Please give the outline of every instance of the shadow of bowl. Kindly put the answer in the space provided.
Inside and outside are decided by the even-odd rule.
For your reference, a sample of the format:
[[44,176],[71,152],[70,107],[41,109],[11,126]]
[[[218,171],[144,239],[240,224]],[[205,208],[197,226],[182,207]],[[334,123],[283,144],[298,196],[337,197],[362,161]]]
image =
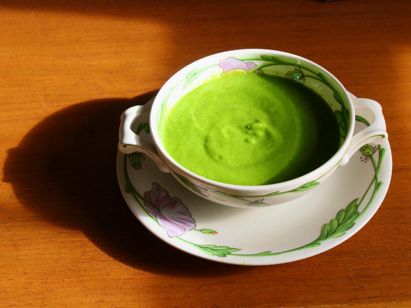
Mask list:
[[15,194],[23,206],[48,221],[60,227],[79,230],[97,247],[115,259],[127,265],[147,271],[164,274],[190,276],[213,275],[215,271],[238,271],[244,268],[223,265],[206,261],[186,254],[167,245],[160,241],[140,224],[128,208],[122,197],[118,186],[115,167],[118,137],[118,128],[121,112],[132,106],[145,103],[157,93],[153,91],[131,99],[104,99],[85,102],[70,106],[47,117],[30,130],[17,147],[9,150],[4,166],[4,176],[3,181],[11,183]]

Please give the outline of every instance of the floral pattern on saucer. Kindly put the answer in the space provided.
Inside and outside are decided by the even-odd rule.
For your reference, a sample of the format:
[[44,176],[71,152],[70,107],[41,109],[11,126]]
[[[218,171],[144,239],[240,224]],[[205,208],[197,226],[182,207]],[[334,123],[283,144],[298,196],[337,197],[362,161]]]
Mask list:
[[[368,209],[371,206],[383,183],[379,179],[379,175],[386,151],[381,145],[375,148],[367,145],[360,149],[361,153],[367,157],[372,161],[374,176],[368,188],[362,196],[351,201],[345,208],[340,210],[335,217],[323,225],[319,230],[319,236],[313,241],[299,247],[284,251],[274,252],[270,250],[248,254],[244,254],[238,253],[243,249],[233,247],[208,244],[209,245],[196,244],[181,237],[184,233],[196,231],[208,235],[218,235],[217,231],[207,228],[197,229],[195,219],[191,214],[188,207],[184,204],[180,198],[170,196],[168,192],[157,183],[152,183],[152,190],[144,192],[144,197],[135,189],[129,177],[127,169],[127,155],[124,155],[124,162],[125,192],[131,194],[135,200],[148,216],[156,222],[159,227],[163,228],[169,237],[177,239],[186,243],[196,248],[206,255],[224,258],[228,256],[233,257],[262,257],[275,256],[288,253],[295,251],[317,247],[321,245],[324,241],[344,236],[348,230],[354,227],[356,222]],[[360,206],[364,203],[364,201],[372,189],[371,197],[363,209],[359,211]],[[264,199],[259,199],[251,202],[255,206],[260,206],[264,204]]]

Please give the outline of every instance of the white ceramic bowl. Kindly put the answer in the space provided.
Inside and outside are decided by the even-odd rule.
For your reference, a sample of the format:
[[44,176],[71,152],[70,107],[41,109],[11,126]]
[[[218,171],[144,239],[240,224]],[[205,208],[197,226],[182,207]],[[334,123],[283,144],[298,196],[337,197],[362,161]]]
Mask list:
[[[381,144],[388,136],[381,107],[377,102],[367,99],[351,98],[345,88],[330,72],[311,61],[295,55],[279,51],[260,49],[245,49],[223,52],[209,56],[192,63],[179,71],[168,80],[161,89],[155,99],[143,106],[135,106],[128,109],[122,115],[120,127],[120,138],[118,147],[120,151],[126,154],[138,151],[146,154],[155,162],[160,170],[171,173],[180,183],[193,192],[209,200],[225,205],[244,208],[274,205],[290,201],[304,195],[319,185],[329,177],[337,167],[347,164],[351,156],[363,146],[370,143]],[[185,168],[175,161],[166,151],[162,143],[159,129],[161,121],[166,117],[168,112],[181,97],[203,83],[223,73],[234,69],[246,71],[253,74],[256,69],[270,75],[282,76],[304,84],[318,93],[326,100],[335,113],[339,121],[342,138],[340,147],[333,157],[321,166],[313,171],[300,177],[288,181],[275,184],[255,186],[248,186],[227,184],[215,181],[202,177]],[[353,136],[355,120],[362,121],[370,126]],[[223,61],[231,65],[218,65]],[[364,118],[373,119],[368,123]]]

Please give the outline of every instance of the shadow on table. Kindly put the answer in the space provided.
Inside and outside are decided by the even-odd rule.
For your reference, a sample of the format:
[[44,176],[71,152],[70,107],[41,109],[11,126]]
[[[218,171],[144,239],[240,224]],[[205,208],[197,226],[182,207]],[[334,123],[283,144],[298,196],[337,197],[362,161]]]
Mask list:
[[131,106],[147,102],[157,91],[153,91],[131,99],[104,99],[80,103],[66,108],[49,116],[30,130],[17,147],[9,150],[5,163],[3,181],[11,183],[16,196],[25,207],[44,219],[60,227],[79,230],[95,245],[110,256],[127,265],[146,271],[164,274],[187,276],[212,275],[223,272],[237,272],[246,268],[225,265],[206,261],[189,255],[167,245],[159,240],[142,226],[128,208],[119,190],[116,174],[116,161],[119,119],[122,111]]

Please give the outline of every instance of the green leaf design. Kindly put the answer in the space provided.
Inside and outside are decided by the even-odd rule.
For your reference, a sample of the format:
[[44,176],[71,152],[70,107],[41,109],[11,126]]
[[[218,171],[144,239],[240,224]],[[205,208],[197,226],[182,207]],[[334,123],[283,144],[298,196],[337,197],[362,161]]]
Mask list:
[[148,122],[143,122],[145,123],[140,123],[136,131],[137,136],[138,135],[144,130],[147,134],[150,133],[150,129],[149,124]]
[[338,122],[342,122],[344,121],[344,117],[341,111],[339,110],[338,110],[334,112],[337,118]]
[[346,224],[348,224],[354,221],[359,215],[358,211],[357,213],[356,211],[349,219],[344,222]]
[[278,192],[280,191],[276,191],[274,192],[273,192],[269,194],[261,196],[249,196],[249,198],[256,197],[265,197],[263,198],[267,197],[274,196],[282,194],[283,193]]
[[[318,77],[320,77],[321,81],[330,88],[333,92],[333,96],[334,98],[337,102],[339,104],[343,107],[341,108],[345,108],[342,97],[340,95],[330,83],[326,77],[322,72],[318,72]],[[347,111],[348,113],[348,110]]]
[[349,120],[349,113],[348,109],[344,106],[341,107],[341,108],[346,124],[348,124]]
[[141,169],[142,165],[141,160],[141,155],[136,152],[129,154],[128,157],[130,161],[132,167],[137,170]]
[[328,237],[327,239],[331,239],[339,237],[345,234],[346,233],[343,233],[337,232],[333,234]]
[[349,112],[347,108],[345,108],[342,104],[341,108],[341,112],[340,110],[338,110],[334,112],[336,116],[340,126],[340,130],[341,136],[342,138],[346,138],[347,134],[348,123],[349,119]]
[[[358,198],[350,202],[346,208],[341,210],[337,213],[336,218],[331,219],[329,223],[327,223],[322,226],[320,236],[312,242],[300,247],[285,251],[275,252],[268,251],[252,254],[235,254],[242,249],[228,247],[228,246],[205,245],[201,245],[190,242],[179,237],[175,237],[195,247],[204,253],[211,256],[226,257],[229,255],[240,257],[253,257],[274,256],[310,248],[314,248],[320,246],[323,241],[343,236],[349,230],[354,226],[357,219],[364,214],[372,202],[376,194],[383,184],[381,181],[377,182],[379,173],[386,150],[379,145],[379,158],[378,165],[374,165],[375,171],[375,176],[368,189],[365,193],[360,202],[358,204]],[[151,216],[144,208],[139,199],[144,200],[142,196],[135,190],[128,176],[127,172],[126,161],[127,155],[125,155],[124,163],[125,181],[126,181],[125,190],[127,193],[131,193],[142,209],[145,210],[147,215]],[[375,182],[375,188],[370,200],[360,214],[358,210],[369,190]],[[300,188],[305,189],[318,185],[315,181],[314,181],[301,186]],[[208,234],[212,234],[217,231],[210,229],[195,230]]]
[[198,230],[201,232],[208,235],[217,235],[218,233],[217,231],[210,229],[200,229],[202,230]]
[[344,235],[346,231],[350,229],[356,224],[353,222],[359,215],[357,202],[359,198],[357,198],[350,203],[346,208],[339,211],[336,217],[332,219],[329,223],[324,224],[321,230],[320,236],[313,242],[317,243]]
[[[307,183],[296,188],[292,190],[282,192],[276,191],[265,195],[259,196],[249,196],[231,195],[224,193],[226,192],[217,191],[213,191],[213,194],[214,193],[231,197],[246,201],[248,201],[248,204],[255,205],[259,205],[254,201],[250,201],[243,198],[263,198],[280,195],[290,193],[300,193],[314,188],[320,184],[321,183],[317,182],[318,179],[315,180]],[[268,204],[261,202],[260,206],[265,206]]]
[[263,55],[261,55],[261,59],[272,62],[281,63],[282,63],[284,62],[279,59],[273,56]]
[[268,205],[270,205],[264,202],[263,203],[264,199],[265,198],[261,199],[251,202],[248,204],[249,206],[260,207],[264,207]]
[[187,79],[187,77],[195,75],[199,73],[201,73],[207,68],[198,68],[194,69],[187,74],[186,77]]
[[321,246],[321,244],[317,242],[312,242],[314,243],[311,243],[305,246],[298,250],[300,250],[310,248],[314,248],[320,246]]
[[329,224],[330,227],[328,231],[328,234],[333,234],[339,225],[337,220],[336,219],[332,219]]
[[334,95],[333,95],[336,101],[342,106],[343,106],[343,101],[341,97],[338,93],[339,92],[334,92]]
[[[352,228],[355,224],[356,223],[350,221],[349,223],[348,221],[342,225],[337,229],[335,230],[339,232],[344,232]],[[359,215],[355,215],[356,218]]]
[[[213,256],[225,257],[229,255],[234,256],[272,256],[320,246],[322,241],[342,236],[355,225],[355,221],[363,215],[372,203],[376,195],[383,184],[378,178],[382,163],[386,150],[380,146],[378,166],[374,164],[375,168],[375,177],[359,203],[357,204],[358,198],[352,201],[346,208],[341,210],[337,213],[336,218],[331,219],[330,222],[323,225],[319,236],[316,240],[303,246],[286,251],[276,252],[267,251],[259,253],[243,255],[244,254],[234,254],[242,249],[232,248],[227,246],[205,245],[200,245],[184,240],[178,236],[177,238],[194,246],[208,255]],[[348,110],[344,105],[342,98],[332,85],[329,82],[324,74],[320,72],[315,72],[307,67],[300,65],[299,67],[306,70],[319,78],[318,81],[321,81],[333,91],[335,100],[341,105],[341,110],[335,112],[336,116],[339,121],[342,132],[342,136],[346,137],[347,125],[350,119]],[[168,93],[161,106],[162,113],[167,101],[172,92],[183,82],[185,87],[191,84],[208,67],[194,70],[187,74],[185,79],[181,80],[178,84],[170,88]],[[277,191],[267,195],[261,196],[252,196],[261,198],[289,193],[297,193],[309,190],[319,185],[319,178],[290,191],[282,192]],[[292,66],[296,65],[271,56],[261,55],[260,59],[270,62],[262,64],[250,71],[252,72],[271,65],[288,65]],[[135,200],[139,203],[141,208],[149,215],[139,200],[144,200],[142,196],[136,191],[128,177],[126,164],[124,164],[126,184],[125,185],[125,191],[132,194]],[[372,185],[376,185],[370,200],[360,214],[358,210],[370,190]],[[204,195],[193,183],[181,176],[177,175],[186,186],[199,194]],[[150,131],[149,123],[141,123],[138,128],[136,134],[138,134],[143,130],[148,134]],[[229,195],[223,192],[213,191],[215,193],[229,196],[246,201],[244,196]],[[356,116],[355,120],[371,125],[366,119],[360,116]],[[196,231],[200,231],[206,234],[213,234],[213,229],[202,229]],[[141,168],[141,158],[139,163],[137,158],[133,157],[136,168]],[[124,148],[132,145],[123,145]],[[124,162],[126,163],[126,155]],[[131,162],[134,169],[133,162]]]
[[357,114],[355,118],[357,122],[358,121],[364,123],[369,126],[372,125],[367,121],[369,120],[367,120],[363,117],[358,115]]
[[314,181],[307,183],[291,191],[292,192],[300,192],[307,191],[313,188],[314,188],[320,184],[320,183],[315,180]]
[[195,74],[194,76],[186,77],[186,79],[184,83],[183,88],[184,89],[191,84],[192,84],[192,83],[195,79]]
[[324,224],[321,229],[321,231],[320,235],[317,239],[316,241],[319,242],[325,240],[327,236],[329,228],[328,224]]
[[301,186],[289,191],[284,192],[280,192],[278,191],[262,196],[257,196],[260,197],[267,197],[279,195],[286,193],[298,193],[302,192],[307,191],[314,188],[320,184],[317,180],[314,180],[314,181],[306,183],[307,184],[301,185]]
[[241,250],[237,248],[231,248],[227,246],[206,245],[195,245],[196,247],[205,253],[212,256],[225,257],[232,254],[232,252],[236,252]]
[[214,254],[205,249],[201,248],[200,246],[196,246],[199,250],[208,255],[213,256],[214,256]]
[[318,74],[317,74],[321,79],[324,83],[328,85],[328,81],[327,80],[322,72],[318,72]]
[[263,252],[251,255],[254,257],[255,256],[259,257],[264,256],[270,256],[274,254],[270,251],[265,251],[267,252]]
[[337,215],[337,219],[339,224],[341,224],[343,221],[345,217],[345,212],[344,210],[340,210]]
[[186,178],[180,175],[175,173],[180,180],[182,181],[185,186],[194,191],[203,196],[205,196],[205,194],[195,185],[189,180]]
[[355,199],[347,206],[345,210],[346,212],[345,219],[344,217],[343,223],[345,223],[354,213],[355,212],[357,211],[358,207],[356,204],[358,200],[358,199],[359,198]]
[[193,81],[205,71],[208,67],[204,68],[201,68],[195,69],[188,73],[185,77],[185,81],[183,86],[183,90],[184,89],[188,86],[192,84]]
[[129,182],[130,181],[126,181],[125,185],[125,189],[124,187],[126,193],[130,193],[132,192],[132,188]]

